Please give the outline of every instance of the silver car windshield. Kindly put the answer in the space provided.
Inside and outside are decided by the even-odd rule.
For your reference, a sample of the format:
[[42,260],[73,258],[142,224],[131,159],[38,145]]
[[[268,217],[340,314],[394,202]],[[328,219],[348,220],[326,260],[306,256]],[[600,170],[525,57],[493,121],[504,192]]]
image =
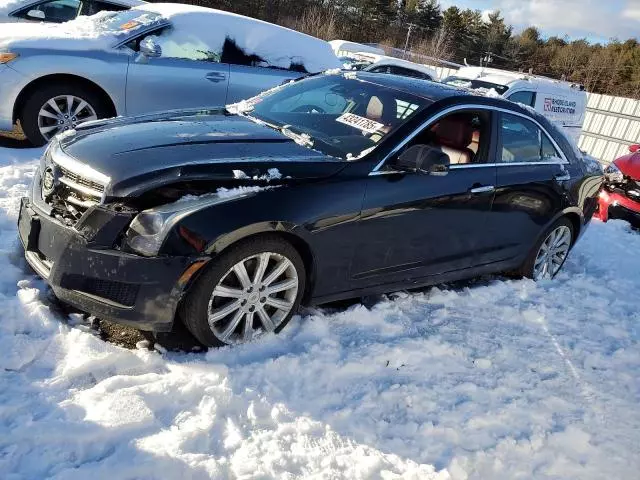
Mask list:
[[247,116],[277,129],[302,144],[336,157],[352,160],[359,158],[375,148],[383,139],[417,113],[430,104],[430,100],[399,90],[360,80],[347,74],[325,74],[292,83],[227,108],[232,112]]

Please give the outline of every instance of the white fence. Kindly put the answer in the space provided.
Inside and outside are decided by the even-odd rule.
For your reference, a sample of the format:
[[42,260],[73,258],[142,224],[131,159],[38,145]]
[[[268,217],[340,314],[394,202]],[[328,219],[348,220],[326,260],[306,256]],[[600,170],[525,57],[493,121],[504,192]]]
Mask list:
[[579,144],[580,148],[596,158],[604,162],[610,162],[627,153],[629,145],[640,142],[640,101],[627,98],[596,94],[588,94],[588,100],[587,111]]

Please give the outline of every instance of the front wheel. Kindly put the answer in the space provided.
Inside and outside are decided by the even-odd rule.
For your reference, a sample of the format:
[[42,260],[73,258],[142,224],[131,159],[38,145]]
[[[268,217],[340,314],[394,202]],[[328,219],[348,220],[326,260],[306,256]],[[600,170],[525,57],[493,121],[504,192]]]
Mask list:
[[80,85],[71,84],[67,85],[59,84],[52,84],[36,91],[25,103],[20,116],[21,127],[30,142],[35,146],[43,145],[52,139],[56,134],[73,129],[78,125],[84,122],[109,117],[109,112],[101,98],[92,91]]
[[564,264],[572,246],[573,238],[573,224],[566,218],[561,218],[550,227],[532,250],[523,264],[518,271],[518,275],[536,280],[551,279],[559,272]]
[[203,344],[208,347],[244,344],[270,332],[277,333],[282,330],[298,309],[305,287],[305,270],[303,261],[295,248],[285,241],[275,236],[258,238],[244,242],[230,249],[214,260],[209,268],[197,281],[183,302],[180,313],[182,320],[191,333]]

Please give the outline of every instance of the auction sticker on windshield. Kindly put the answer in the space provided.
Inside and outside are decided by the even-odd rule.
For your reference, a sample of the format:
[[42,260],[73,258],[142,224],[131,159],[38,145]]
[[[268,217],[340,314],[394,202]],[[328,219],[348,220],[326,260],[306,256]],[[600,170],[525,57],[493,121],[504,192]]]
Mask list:
[[345,113],[335,120],[337,121],[350,126],[358,129],[364,132],[371,133],[375,133],[380,130],[385,126],[382,124],[358,115],[351,113]]

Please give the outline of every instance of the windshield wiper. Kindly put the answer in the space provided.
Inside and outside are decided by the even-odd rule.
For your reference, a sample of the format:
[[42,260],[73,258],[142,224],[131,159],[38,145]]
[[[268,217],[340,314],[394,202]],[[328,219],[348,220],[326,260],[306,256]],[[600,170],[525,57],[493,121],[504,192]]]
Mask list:
[[281,127],[280,126],[279,130],[282,134],[293,140],[298,144],[302,146],[309,147],[313,147],[314,143],[310,136],[308,134],[302,133],[301,134],[293,132],[291,129],[291,125],[285,125]]

